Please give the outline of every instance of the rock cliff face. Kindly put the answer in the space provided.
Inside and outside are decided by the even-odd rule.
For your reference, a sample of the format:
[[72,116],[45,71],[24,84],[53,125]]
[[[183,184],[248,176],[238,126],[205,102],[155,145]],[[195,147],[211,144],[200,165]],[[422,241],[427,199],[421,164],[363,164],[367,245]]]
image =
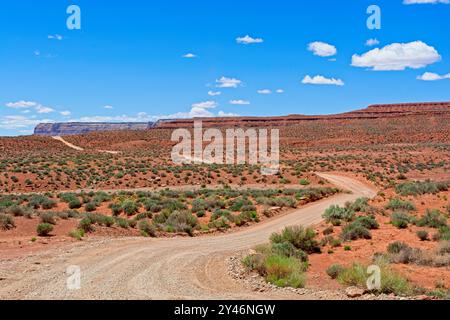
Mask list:
[[50,123],[48,124],[40,124],[36,126],[34,133],[35,135],[46,136],[56,136],[77,135],[84,134],[92,132],[111,131],[136,130],[146,130],[152,127],[154,123]]

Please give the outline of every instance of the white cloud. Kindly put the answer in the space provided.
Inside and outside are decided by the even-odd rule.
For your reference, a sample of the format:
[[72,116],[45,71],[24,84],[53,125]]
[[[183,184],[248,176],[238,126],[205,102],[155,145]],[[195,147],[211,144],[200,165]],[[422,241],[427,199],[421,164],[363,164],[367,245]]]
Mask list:
[[219,91],[209,91],[208,94],[210,96],[220,96],[221,94],[221,92]]
[[371,68],[376,71],[404,70],[407,68],[417,69],[422,68],[441,60],[441,57],[435,48],[428,45],[420,40],[408,43],[394,43],[386,46],[380,49],[376,48],[363,54],[362,56],[356,54],[352,56],[352,66]]
[[240,100],[232,100],[231,99],[230,104],[235,105],[250,105],[250,102],[246,100],[238,99]]
[[114,107],[110,105],[106,105],[102,108],[110,110],[113,109],[114,109]]
[[60,114],[61,115],[65,117],[67,117],[71,115],[71,112],[66,110],[67,111],[61,111]]
[[35,107],[39,104],[37,102],[31,101],[27,101],[21,100],[16,102],[12,102],[6,103],[6,105],[7,107],[16,109],[23,108],[30,108]]
[[231,113],[226,113],[222,111],[219,111],[218,116],[219,117],[237,117],[241,116],[239,114]]
[[323,76],[319,75],[313,76],[315,77],[310,77],[308,74],[302,81],[303,84],[323,85],[329,85],[344,86],[344,82],[340,79],[331,78],[327,78]]
[[1,118],[0,119],[0,127],[1,129],[12,130],[16,130],[25,128],[35,126],[40,123],[50,123],[55,121],[48,119],[41,119],[29,118],[24,116],[18,115],[13,115],[11,116],[5,116]]
[[63,36],[58,34],[54,34],[56,35],[48,35],[48,39],[52,39],[61,41],[62,39],[63,41]]
[[234,78],[232,78],[223,77],[217,80],[216,81],[216,87],[221,88],[236,88],[241,85],[242,85],[242,81]]
[[236,39],[237,43],[242,44],[248,45],[249,44],[253,44],[262,43],[265,41],[261,38],[254,38],[248,35],[244,36],[246,37],[239,37]]
[[439,3],[448,4],[450,3],[450,0],[404,0],[403,3],[404,4],[408,5],[415,4],[435,4]]
[[445,75],[441,75],[434,73],[429,72],[425,72],[423,75],[417,77],[418,80],[427,81],[434,81],[446,79],[450,79],[450,73],[449,73]]
[[218,105],[219,104],[215,101],[206,101],[204,102],[196,103],[191,106],[194,108],[209,109],[216,108]]
[[258,90],[257,93],[260,94],[267,95],[272,94],[272,91],[268,89],[261,89],[263,90]]
[[328,57],[333,56],[337,54],[337,50],[336,47],[327,43],[316,41],[317,42],[313,42],[308,45],[308,50],[314,53],[314,55],[322,57]]
[[35,51],[34,52],[35,57],[36,56],[40,56],[41,52],[37,50]]
[[51,113],[55,111],[53,108],[47,107],[40,105],[39,104],[36,108],[37,113],[42,114],[46,114]]
[[367,45],[365,46],[374,46],[380,44],[379,40],[378,40],[375,38],[370,38],[372,39],[368,39],[365,44]]
[[280,89],[276,90],[276,93],[281,94],[285,93],[284,92],[284,90],[283,89]]
[[195,58],[198,56],[192,53],[188,53],[182,56],[184,58],[193,59],[191,58]]

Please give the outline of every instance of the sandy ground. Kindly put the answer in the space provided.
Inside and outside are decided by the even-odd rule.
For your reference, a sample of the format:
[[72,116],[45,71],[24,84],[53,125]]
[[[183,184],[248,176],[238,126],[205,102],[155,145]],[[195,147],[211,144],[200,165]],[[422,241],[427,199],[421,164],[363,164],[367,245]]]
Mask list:
[[[286,293],[255,293],[230,277],[227,272],[226,260],[237,252],[250,249],[256,245],[267,242],[271,234],[291,225],[311,226],[320,222],[322,213],[332,204],[343,205],[360,197],[374,197],[377,192],[366,185],[349,177],[327,174],[320,175],[342,189],[351,190],[351,194],[341,194],[303,207],[289,214],[238,232],[217,236],[193,238],[156,239],[136,238],[112,239],[92,239],[86,242],[64,246],[41,254],[31,255],[18,259],[0,260],[0,299],[299,299],[298,295]],[[81,290],[68,291],[66,268],[72,265],[81,267]],[[314,297],[302,296],[301,299],[310,299]]]

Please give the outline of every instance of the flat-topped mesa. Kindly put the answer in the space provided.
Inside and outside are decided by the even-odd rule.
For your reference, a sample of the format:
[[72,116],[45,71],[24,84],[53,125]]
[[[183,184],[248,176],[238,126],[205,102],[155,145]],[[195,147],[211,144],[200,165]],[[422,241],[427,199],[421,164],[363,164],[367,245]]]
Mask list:
[[135,130],[147,130],[155,125],[151,122],[146,122],[144,123],[49,123],[41,124],[37,125],[34,131],[34,135],[47,136],[60,136],[75,135],[86,134],[92,132],[114,131]]
[[307,121],[328,120],[337,120],[391,118],[415,115],[443,116],[450,117],[450,102],[431,102],[429,103],[415,103],[372,105],[365,109],[357,110],[345,113],[330,115],[296,115],[265,117],[231,117],[209,118],[181,119],[170,119],[160,120],[154,123],[67,123],[39,124],[35,130],[35,135],[54,136],[77,135],[93,132],[135,130],[147,130],[152,128],[163,129],[192,128],[195,120],[201,120],[204,128],[211,127],[234,127],[239,126],[243,127],[284,126],[293,125]]

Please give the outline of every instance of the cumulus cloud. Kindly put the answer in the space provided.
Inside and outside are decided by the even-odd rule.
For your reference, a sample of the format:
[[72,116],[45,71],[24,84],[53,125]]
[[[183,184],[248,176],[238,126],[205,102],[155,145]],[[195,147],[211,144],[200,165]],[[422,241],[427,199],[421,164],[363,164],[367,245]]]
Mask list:
[[40,123],[50,123],[54,122],[53,120],[49,119],[41,119],[31,118],[20,115],[13,115],[9,116],[5,116],[0,118],[0,127],[1,129],[10,130],[16,130],[35,126]]
[[222,111],[219,111],[218,116],[221,117],[237,117],[241,116],[239,114],[231,113],[226,113]]
[[240,100],[232,100],[231,99],[230,104],[235,105],[250,105],[250,102],[246,100],[238,99]]
[[303,84],[322,85],[329,85],[344,86],[344,82],[340,79],[331,78],[327,78],[323,76],[319,75],[312,77],[308,75],[307,74],[302,81]]
[[188,53],[182,56],[184,58],[193,59],[191,58],[195,58],[198,56],[192,53]]
[[218,105],[219,104],[215,101],[204,101],[206,102],[201,102],[193,104],[192,107],[194,108],[209,109],[216,108]]
[[260,94],[267,95],[272,94],[272,91],[269,89],[261,89],[263,90],[258,90],[257,93]]
[[406,5],[417,4],[435,4],[439,3],[448,4],[450,3],[450,0],[405,0],[402,2]]
[[446,79],[450,79],[450,73],[449,73],[445,75],[440,75],[436,73],[426,72],[422,75],[417,77],[418,80],[427,81],[436,81]]
[[316,41],[317,42],[313,42],[308,45],[308,50],[314,53],[314,55],[322,57],[329,57],[333,56],[337,54],[337,50],[336,47],[327,43]]
[[71,112],[67,110],[65,111],[61,111],[60,114],[61,115],[65,117],[67,117],[71,115]]
[[221,88],[236,88],[241,85],[242,85],[242,81],[234,78],[221,77],[221,78],[216,80],[216,87]]
[[261,38],[254,38],[248,35],[247,35],[243,37],[238,37],[236,40],[237,43],[242,44],[248,45],[249,44],[253,44],[262,43],[265,41]]
[[281,94],[285,93],[284,92],[284,90],[283,89],[280,89],[276,90],[276,93]]
[[368,39],[366,42],[366,46],[374,46],[380,44],[379,40],[375,39],[377,38],[371,38],[373,39]]
[[208,92],[208,95],[211,96],[220,96],[221,94],[221,92],[219,91],[212,91],[212,90]]
[[434,47],[428,45],[420,40],[408,43],[394,43],[381,48],[376,48],[361,55],[356,54],[352,56],[352,66],[371,68],[376,71],[404,70],[407,68],[417,69],[422,68],[441,60],[441,56]]
[[27,109],[34,108],[36,112],[40,114],[51,113],[55,111],[53,108],[45,106],[39,103],[34,101],[30,101],[20,100],[21,101],[13,102],[9,102],[5,104],[7,108],[20,109]]

